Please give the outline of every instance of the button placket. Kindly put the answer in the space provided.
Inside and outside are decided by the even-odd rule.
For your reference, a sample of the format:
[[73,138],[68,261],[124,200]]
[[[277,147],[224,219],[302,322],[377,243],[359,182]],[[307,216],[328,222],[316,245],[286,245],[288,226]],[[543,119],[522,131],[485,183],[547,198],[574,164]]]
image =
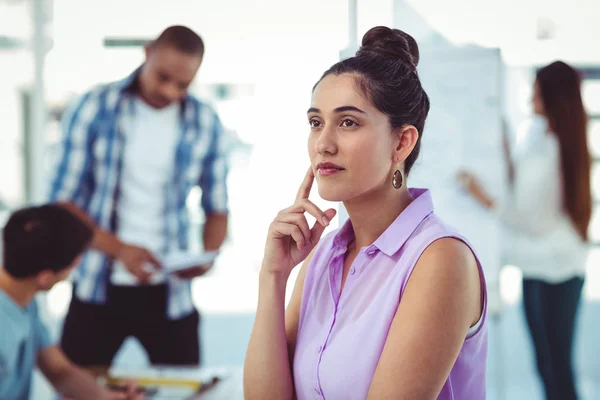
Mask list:
[[[331,333],[336,322],[340,297],[338,281],[337,277],[340,272],[341,266],[337,263],[329,268],[331,292],[333,303],[333,307],[330,326],[324,341],[322,345],[319,346],[318,351],[316,370],[316,386],[314,392],[320,400],[324,397],[320,388],[320,368],[324,350],[327,345]],[[334,260],[334,262],[339,260]]]

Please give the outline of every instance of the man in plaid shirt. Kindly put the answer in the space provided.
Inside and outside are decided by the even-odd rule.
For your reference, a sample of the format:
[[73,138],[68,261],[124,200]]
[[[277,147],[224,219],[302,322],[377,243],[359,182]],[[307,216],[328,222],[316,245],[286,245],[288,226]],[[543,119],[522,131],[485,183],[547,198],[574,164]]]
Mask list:
[[63,120],[63,137],[50,192],[50,200],[59,203],[89,223],[94,229],[92,245],[75,271],[73,294],[60,343],[70,359],[82,366],[109,365],[126,337],[133,336],[139,340],[153,364],[200,364],[199,315],[192,302],[190,280],[207,272],[212,265],[201,265],[177,276],[162,274],[157,255],[187,250],[188,246],[188,220],[186,212],[186,200],[191,188],[198,184],[202,190],[201,205],[206,215],[203,236],[204,250],[218,250],[225,238],[227,229],[227,164],[224,129],[216,113],[208,104],[188,94],[188,88],[200,67],[204,53],[204,42],[195,32],[183,26],[171,26],[146,47],[146,59],[141,67],[124,80],[99,86],[81,96],[67,111]]

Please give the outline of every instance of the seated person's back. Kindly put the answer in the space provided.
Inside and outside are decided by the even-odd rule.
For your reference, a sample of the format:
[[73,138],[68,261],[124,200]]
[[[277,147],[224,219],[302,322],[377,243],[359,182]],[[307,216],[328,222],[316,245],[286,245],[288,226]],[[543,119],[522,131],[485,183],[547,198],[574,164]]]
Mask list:
[[99,387],[92,376],[73,365],[57,346],[52,345],[48,332],[40,319],[35,294],[51,289],[56,283],[67,278],[92,239],[92,231],[88,225],[57,204],[19,210],[10,217],[2,233],[3,262],[0,273],[0,400],[24,400],[29,398],[33,370],[37,366],[58,392],[74,399],[126,399],[134,393],[113,393]]

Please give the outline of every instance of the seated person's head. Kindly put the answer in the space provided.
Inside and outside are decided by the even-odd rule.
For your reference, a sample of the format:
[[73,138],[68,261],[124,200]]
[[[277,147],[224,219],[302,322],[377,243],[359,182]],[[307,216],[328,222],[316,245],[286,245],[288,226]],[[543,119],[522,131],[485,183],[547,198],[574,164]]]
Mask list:
[[23,281],[28,280],[35,284],[39,290],[49,290],[58,282],[67,278],[78,262],[82,254],[87,248],[92,238],[92,229],[86,224],[62,207],[54,205],[45,205],[38,207],[34,207],[22,209],[11,215],[3,230],[3,266],[7,274],[16,280]]

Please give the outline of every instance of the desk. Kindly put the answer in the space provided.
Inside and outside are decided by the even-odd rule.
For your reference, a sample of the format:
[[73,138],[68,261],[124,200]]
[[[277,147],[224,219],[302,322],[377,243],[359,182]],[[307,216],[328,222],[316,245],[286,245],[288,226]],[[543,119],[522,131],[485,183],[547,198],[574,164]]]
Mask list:
[[243,400],[243,368],[239,366],[214,368],[164,367],[158,367],[130,368],[117,366],[110,369],[104,368],[94,368],[90,371],[102,381],[109,379],[136,379],[140,381],[150,379],[174,381],[181,380],[189,382],[195,380],[209,383],[213,377],[221,378],[215,385],[204,390],[200,393],[194,394],[194,389],[185,385],[178,387],[171,383],[164,385],[158,385],[149,384],[150,387],[158,387],[159,391],[156,395],[148,396],[146,400]]
[[186,400],[243,400],[243,370],[242,367],[230,370],[230,374],[212,388],[201,394],[195,395]]

